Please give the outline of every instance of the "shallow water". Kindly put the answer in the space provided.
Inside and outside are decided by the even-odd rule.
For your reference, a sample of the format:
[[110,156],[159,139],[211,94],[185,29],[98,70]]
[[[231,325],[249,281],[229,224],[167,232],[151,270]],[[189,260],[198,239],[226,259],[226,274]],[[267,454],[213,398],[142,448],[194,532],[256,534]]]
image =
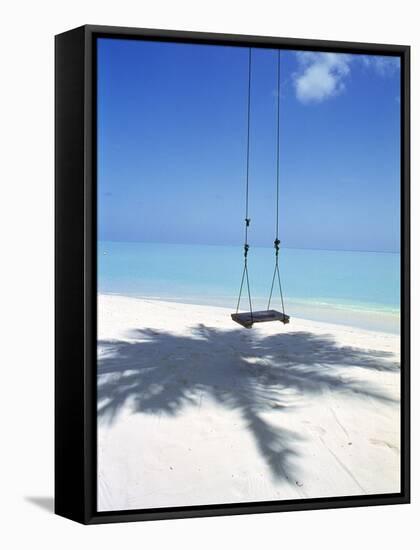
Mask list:
[[[285,308],[288,314],[305,318],[392,332],[399,332],[400,293],[400,255],[394,253],[290,249],[281,249],[280,254],[280,268]],[[98,246],[98,292],[192,303],[216,305],[236,309],[237,299],[243,266],[243,247],[126,242],[100,242]],[[254,247],[249,251],[249,270],[253,310],[266,308],[274,269],[274,250],[270,248]],[[275,287],[271,307],[281,308],[278,287]],[[250,309],[245,287],[240,308],[246,310]]]

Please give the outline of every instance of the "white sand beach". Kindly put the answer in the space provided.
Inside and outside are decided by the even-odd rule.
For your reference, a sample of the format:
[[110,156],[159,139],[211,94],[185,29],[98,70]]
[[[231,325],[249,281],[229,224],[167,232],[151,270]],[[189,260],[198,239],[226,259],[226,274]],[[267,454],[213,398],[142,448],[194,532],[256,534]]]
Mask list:
[[389,493],[400,492],[400,371],[398,335],[292,318],[290,324],[263,323],[248,331],[231,321],[229,309],[107,295],[99,297],[98,324],[98,511],[126,509]]

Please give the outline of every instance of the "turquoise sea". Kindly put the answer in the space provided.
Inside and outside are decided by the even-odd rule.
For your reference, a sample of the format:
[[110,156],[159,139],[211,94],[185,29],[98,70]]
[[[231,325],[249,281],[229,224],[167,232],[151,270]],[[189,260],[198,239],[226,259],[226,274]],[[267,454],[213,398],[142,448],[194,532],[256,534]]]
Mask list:
[[[283,248],[280,252],[280,268],[286,313],[293,316],[397,333],[399,332],[400,295],[400,256],[396,253],[290,249]],[[235,310],[243,266],[243,249],[239,246],[223,246],[125,242],[98,242],[98,292],[199,304],[207,304],[226,307]],[[272,248],[255,247],[250,249],[249,260],[250,282],[254,309],[266,308],[274,267],[274,252]],[[277,291],[271,306],[279,309],[280,302]],[[248,310],[246,291],[241,302],[241,309]]]

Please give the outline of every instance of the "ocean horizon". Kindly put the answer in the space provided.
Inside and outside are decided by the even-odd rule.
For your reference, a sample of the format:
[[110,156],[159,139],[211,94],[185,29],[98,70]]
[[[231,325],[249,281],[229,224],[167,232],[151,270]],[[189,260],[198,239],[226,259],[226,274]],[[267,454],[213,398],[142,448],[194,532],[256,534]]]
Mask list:
[[[288,315],[320,321],[338,323],[367,329],[398,333],[400,318],[400,254],[395,252],[376,252],[281,248],[279,262],[285,309]],[[226,307],[236,311],[237,302],[243,267],[243,246],[197,245],[132,242],[98,241],[98,293],[103,294],[115,294],[141,298]],[[274,249],[270,247],[251,247],[248,261],[253,310],[263,309],[267,307],[274,267]],[[278,287],[274,287],[271,308],[280,309],[281,303]],[[239,310],[249,310],[247,291],[244,287]]]

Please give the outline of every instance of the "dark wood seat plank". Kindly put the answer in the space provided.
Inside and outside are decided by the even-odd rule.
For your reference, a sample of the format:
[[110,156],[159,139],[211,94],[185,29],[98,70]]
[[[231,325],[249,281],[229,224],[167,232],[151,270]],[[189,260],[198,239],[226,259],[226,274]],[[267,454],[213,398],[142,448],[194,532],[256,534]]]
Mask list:
[[237,313],[231,314],[231,319],[246,328],[251,328],[254,323],[266,322],[275,321],[279,321],[285,324],[289,323],[290,319],[288,315],[282,313],[275,310],[265,310],[261,311]]

